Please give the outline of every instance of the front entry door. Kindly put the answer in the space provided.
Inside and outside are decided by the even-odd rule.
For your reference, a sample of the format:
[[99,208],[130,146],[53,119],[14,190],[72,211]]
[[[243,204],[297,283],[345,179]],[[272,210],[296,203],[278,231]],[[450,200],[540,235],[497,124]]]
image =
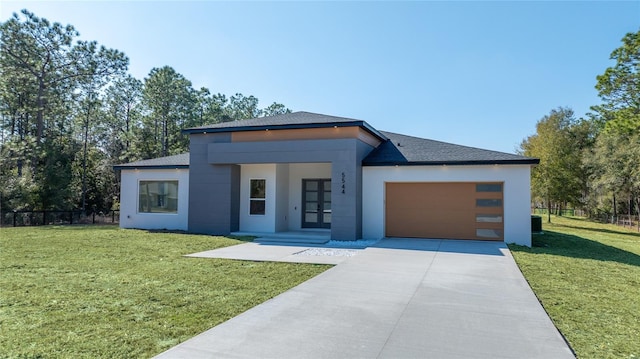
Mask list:
[[302,197],[302,206],[303,210],[302,221],[302,228],[330,228],[331,222],[331,179],[302,179],[302,186],[303,190]]

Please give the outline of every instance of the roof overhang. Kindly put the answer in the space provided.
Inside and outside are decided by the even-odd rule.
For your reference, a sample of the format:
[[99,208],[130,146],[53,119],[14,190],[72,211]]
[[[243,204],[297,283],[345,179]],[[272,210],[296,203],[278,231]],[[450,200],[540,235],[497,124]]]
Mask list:
[[217,128],[191,128],[181,130],[182,134],[198,134],[219,133],[223,133],[247,131],[275,130],[298,129],[327,128],[350,127],[359,127],[376,137],[382,141],[386,141],[388,138],[364,121],[359,121],[344,122],[316,123],[293,124],[277,125],[244,126],[240,126]]
[[426,161],[418,162],[420,161],[412,162],[383,162],[369,163],[363,162],[362,165],[372,167],[378,166],[382,167],[387,166],[472,166],[477,165],[477,166],[500,165],[537,165],[541,161],[538,159],[528,159],[524,160],[512,160],[490,161]]
[[118,165],[114,165],[113,168],[115,170],[145,170],[168,169],[188,169],[190,165],[155,165],[143,166],[145,165],[138,166]]

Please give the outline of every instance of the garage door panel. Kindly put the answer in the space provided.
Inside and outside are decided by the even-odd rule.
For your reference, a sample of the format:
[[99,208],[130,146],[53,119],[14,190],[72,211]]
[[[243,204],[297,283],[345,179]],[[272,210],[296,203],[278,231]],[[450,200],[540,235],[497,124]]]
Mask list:
[[[421,217],[405,216],[395,221],[391,221],[390,226],[395,224],[396,228],[414,226],[418,226],[432,229],[441,226],[450,227],[445,229],[450,230],[454,230],[451,227],[458,227],[463,222],[474,222],[475,218],[466,217],[466,218],[452,216],[448,217],[438,217],[427,219]],[[496,226],[490,223],[483,223],[482,226],[496,228],[501,227],[501,223]]]
[[[503,236],[503,217],[502,184],[452,183],[387,183],[385,189],[385,212],[386,236],[395,237],[469,239],[501,240]],[[485,191],[478,193],[478,188]]]
[[476,239],[476,229],[463,228],[455,225],[453,225],[448,229],[444,229],[441,223],[431,225],[422,223],[420,225],[425,232],[417,232],[414,228],[407,226],[400,227],[394,230],[394,235],[390,235],[390,237],[417,238],[450,239]]

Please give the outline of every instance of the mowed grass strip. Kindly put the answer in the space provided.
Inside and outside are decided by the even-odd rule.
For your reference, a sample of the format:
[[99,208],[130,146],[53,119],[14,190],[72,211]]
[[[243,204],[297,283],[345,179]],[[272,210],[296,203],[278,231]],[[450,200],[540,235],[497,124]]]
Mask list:
[[552,217],[552,224],[543,223],[544,235],[533,235],[533,248],[509,246],[524,275],[556,325],[567,339],[579,358],[640,358],[640,234],[636,231],[626,229],[614,225],[595,223],[579,218]]
[[111,226],[96,227],[90,226],[0,228],[0,358],[147,358],[159,353],[203,331],[243,312],[330,268],[323,265],[297,264],[190,258],[182,257],[187,254],[242,243],[229,238],[171,233],[157,233],[135,230],[126,230]]

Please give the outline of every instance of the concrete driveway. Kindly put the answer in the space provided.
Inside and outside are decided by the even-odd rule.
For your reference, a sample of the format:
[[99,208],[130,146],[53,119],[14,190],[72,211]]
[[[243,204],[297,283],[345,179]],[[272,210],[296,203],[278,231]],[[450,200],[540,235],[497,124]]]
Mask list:
[[[335,257],[341,257],[336,266],[288,291],[161,354],[157,358],[509,358],[574,358],[573,354],[551,321],[526,282],[504,243],[471,241],[401,239],[386,239],[371,247],[353,252],[337,251]],[[260,260],[260,251],[267,260],[295,261],[308,247],[260,245],[250,243],[218,250],[223,258],[241,257],[244,251],[248,260]],[[213,257],[215,251],[198,254]]]

